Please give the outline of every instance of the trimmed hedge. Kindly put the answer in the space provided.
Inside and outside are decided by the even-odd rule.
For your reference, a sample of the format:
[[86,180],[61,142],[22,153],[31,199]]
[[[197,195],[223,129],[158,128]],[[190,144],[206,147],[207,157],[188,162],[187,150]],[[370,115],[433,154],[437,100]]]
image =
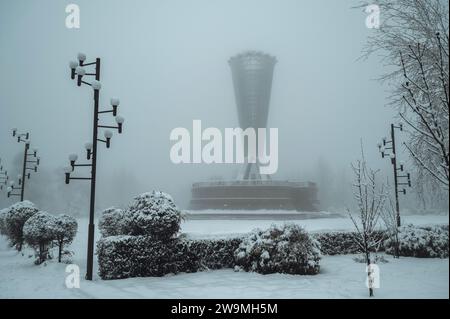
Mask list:
[[[355,241],[355,236],[358,234],[354,232],[339,232],[335,231],[333,232],[315,233],[311,235],[320,243],[321,249],[321,253],[325,255],[329,255],[352,254],[361,253],[361,250]],[[386,236],[386,233],[383,231],[379,231],[375,234],[378,238],[382,238]],[[384,250],[383,244],[380,244],[379,252]]]
[[150,237],[146,236],[134,236],[122,235],[108,237],[100,239],[97,243],[97,250],[99,266],[99,274],[102,279],[116,279],[133,277],[162,276],[171,273],[175,274],[181,272],[195,272],[210,269],[231,268],[235,266],[234,257],[234,252],[242,240],[237,238],[210,240],[194,240],[174,238],[168,241],[156,241]]
[[[408,257],[431,258],[449,258],[449,234],[448,225],[442,226],[421,227],[411,225],[407,225],[399,228],[399,255]],[[390,239],[385,240],[386,253],[390,254],[394,254],[395,249],[394,242]]]
[[171,273],[188,272],[194,272],[199,269],[198,260],[195,255],[190,252],[186,242],[176,239],[169,240],[164,242],[158,241],[148,236],[131,236],[123,235],[103,238],[97,242],[97,250],[99,266],[99,274],[102,279],[116,279],[134,277],[161,276]]
[[231,238],[227,239],[215,239],[209,240],[205,239],[197,240],[187,240],[189,251],[196,256],[198,260],[199,270],[206,269],[210,269],[233,268],[235,265],[234,253],[238,248],[242,241],[242,238]]

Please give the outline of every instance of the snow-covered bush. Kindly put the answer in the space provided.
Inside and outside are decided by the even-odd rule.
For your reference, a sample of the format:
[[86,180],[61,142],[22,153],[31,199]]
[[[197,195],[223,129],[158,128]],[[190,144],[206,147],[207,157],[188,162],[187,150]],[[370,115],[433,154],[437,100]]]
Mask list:
[[103,237],[115,236],[124,234],[124,212],[120,209],[112,207],[103,211],[99,220],[99,228],[100,232]]
[[169,273],[190,272],[195,272],[207,269],[232,268],[235,266],[234,257],[234,252],[239,246],[242,239],[238,238],[222,239],[199,239],[173,238],[162,241],[156,240],[149,236],[137,236],[121,235],[115,236],[103,237],[97,244],[97,250],[99,266],[99,273],[102,279],[113,279],[133,277],[156,276],[161,276]]
[[[354,232],[341,232],[334,231],[330,232],[325,232],[315,233],[311,235],[314,238],[320,243],[321,254],[326,255],[355,254],[363,252],[360,247],[355,240],[355,237],[358,235]],[[380,239],[385,236],[385,232],[381,231],[377,231],[374,233],[374,237]],[[378,252],[383,250],[383,246],[381,244],[378,248]],[[372,251],[376,251],[373,248]]]
[[97,242],[97,249],[99,268],[99,274],[102,279],[114,279],[134,277],[161,276],[171,273],[188,272],[194,272],[198,270],[199,266],[197,257],[189,251],[188,244],[184,241],[177,238],[168,239],[163,242],[155,239],[149,236],[132,236],[122,235],[116,236],[104,237]]
[[182,218],[182,214],[175,204],[171,196],[165,193],[157,191],[153,191],[152,193],[145,193],[137,196],[124,213],[124,235],[146,235],[158,240],[166,240],[175,236],[179,230]]
[[25,223],[31,216],[35,215],[38,211],[34,204],[29,201],[25,200],[14,204],[9,207],[5,220],[6,228],[6,233],[10,240],[13,245],[15,245],[18,250],[21,251],[23,244],[24,239],[23,234],[23,228]]
[[62,254],[70,254],[66,251],[63,248],[71,244],[77,232],[78,226],[77,222],[75,218],[68,215],[62,214],[55,217],[55,226],[53,232],[54,232],[53,236],[58,246],[58,262],[61,262]]
[[25,223],[23,227],[23,235],[24,239],[27,244],[35,249],[37,257],[36,263],[40,264],[45,261],[48,257],[48,249],[51,242],[55,239],[56,219],[54,216],[46,212],[40,211],[39,212],[30,217]]
[[138,195],[125,211],[113,208],[108,209],[103,212],[99,225],[103,238],[97,242],[97,250],[100,276],[104,279],[150,276],[161,276],[168,273],[187,272],[198,271],[198,257],[189,251],[188,242],[176,237],[181,225],[182,215],[170,195],[157,191]]
[[0,212],[0,235],[5,235],[7,234],[6,229],[6,218],[8,210],[9,209],[1,209]]
[[[399,242],[399,256],[419,257],[424,258],[428,257],[435,258],[445,258],[449,257],[449,236],[448,225],[443,227],[439,226],[425,227],[410,225],[400,227],[398,236]],[[388,254],[394,254],[395,250],[395,245],[391,238],[390,238],[385,241],[384,245]]]
[[242,241],[242,238],[229,238],[225,239],[212,239],[186,240],[189,247],[189,251],[197,257],[200,269],[210,269],[233,268],[235,265],[234,253],[238,248]]
[[320,245],[304,229],[294,223],[281,226],[272,225],[269,229],[263,231],[258,229],[254,231],[242,241],[239,247],[235,252],[235,260],[237,265],[247,271],[253,271],[264,274],[275,273],[302,274],[317,274],[320,269],[319,263],[320,259]]

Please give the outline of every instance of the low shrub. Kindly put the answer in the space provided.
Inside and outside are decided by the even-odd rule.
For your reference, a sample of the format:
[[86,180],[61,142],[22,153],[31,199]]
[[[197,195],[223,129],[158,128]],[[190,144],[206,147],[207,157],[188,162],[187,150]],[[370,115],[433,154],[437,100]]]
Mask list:
[[320,269],[319,263],[320,259],[320,244],[310,236],[304,229],[297,225],[292,224],[280,226],[273,225],[267,230],[255,230],[249,236],[245,237],[239,247],[235,252],[235,260],[237,265],[247,271],[252,271],[264,274],[275,273],[302,274],[317,274]]
[[233,268],[235,265],[235,260],[234,253],[239,247],[242,241],[242,238],[229,238],[225,239],[209,239],[187,240],[189,251],[197,257],[200,269],[210,269]]
[[36,264],[40,264],[49,258],[48,250],[51,243],[55,238],[56,218],[52,215],[46,212],[40,211],[29,218],[25,223],[23,227],[23,233],[24,239],[27,244],[35,249],[36,253]]
[[58,262],[62,262],[62,255],[71,255],[71,252],[63,249],[71,244],[76,235],[78,227],[77,220],[73,217],[68,215],[62,214],[55,217],[55,226],[53,232],[54,241],[55,241],[58,247]]
[[[434,226],[426,227],[410,225],[400,227],[398,236],[399,238],[399,255],[401,256],[425,258],[445,258],[449,257],[449,236],[448,225],[444,226]],[[390,239],[388,239],[383,243],[386,249],[386,253],[390,254],[394,254],[395,248],[394,242]]]
[[[354,237],[358,235],[354,232],[340,232],[335,231],[331,232],[325,232],[315,233],[310,235],[320,243],[321,253],[325,255],[331,255],[352,254],[361,253],[361,250],[356,241]],[[384,231],[376,231],[376,237],[381,239],[386,235]],[[378,251],[384,251],[383,245],[379,246]]]
[[138,236],[121,235],[105,237],[97,242],[97,250],[99,266],[99,274],[102,279],[114,279],[134,277],[161,276],[171,273],[175,274],[181,272],[195,272],[207,269],[231,268],[235,266],[234,257],[234,252],[240,244],[241,240],[237,238],[208,240],[204,239],[199,240],[182,238],[174,238],[162,241],[158,241],[149,236]]
[[103,238],[97,242],[97,250],[99,266],[99,274],[102,279],[114,279],[134,277],[161,276],[171,273],[188,272],[195,272],[200,268],[197,257],[189,251],[189,247],[186,241],[176,239],[172,239],[164,241],[158,241],[149,236],[132,236],[122,235],[120,236],[112,236]]

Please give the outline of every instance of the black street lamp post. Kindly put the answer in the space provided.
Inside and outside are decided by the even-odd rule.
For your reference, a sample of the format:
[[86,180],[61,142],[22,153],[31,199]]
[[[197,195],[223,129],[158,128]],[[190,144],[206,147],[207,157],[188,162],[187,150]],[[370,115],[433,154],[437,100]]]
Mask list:
[[[32,152],[29,152],[30,148],[30,142],[29,138],[30,136],[29,132],[20,134],[18,133],[16,127],[12,131],[12,136],[17,138],[17,142],[23,142],[25,146],[24,149],[23,163],[22,170],[22,174],[18,174],[18,183],[20,187],[14,187],[14,181],[11,181],[12,185],[10,186],[10,190],[7,194],[8,197],[13,196],[20,196],[20,200],[23,201],[24,199],[25,186],[26,176],[29,180],[31,174],[27,171],[32,171],[37,172],[38,165],[40,164],[40,159],[37,155],[37,149],[33,149]],[[16,189],[20,189],[20,194],[12,194],[11,192]],[[29,163],[34,163],[35,165],[29,167]],[[34,157],[36,160],[30,160],[29,157]]]
[[[69,156],[70,166],[65,168],[65,183],[69,184],[70,180],[90,180],[91,183],[89,220],[88,233],[87,266],[86,277],[87,280],[92,280],[93,274],[94,238],[94,228],[95,199],[96,181],[97,159],[97,142],[101,142],[105,143],[107,148],[110,147],[112,132],[107,129],[104,133],[105,139],[98,139],[98,128],[108,128],[117,129],[118,133],[122,133],[122,126],[124,121],[123,117],[117,116],[117,111],[120,101],[115,98],[111,99],[111,103],[112,109],[101,111],[99,109],[99,92],[101,88],[100,77],[100,70],[101,62],[100,58],[96,58],[95,62],[85,63],[86,58],[86,54],[78,53],[78,62],[72,60],[69,64],[71,71],[71,79],[76,81],[78,87],[83,84],[93,87],[94,95],[93,130],[92,137],[92,141],[85,144],[87,159],[92,162],[88,164],[76,164],[77,157],[76,153]],[[118,125],[114,126],[98,125],[99,114],[112,113]],[[72,177],[70,176],[76,167],[91,167],[91,177]],[[82,79],[87,76],[92,76],[96,78],[90,84]],[[91,73],[86,72],[85,67],[95,65],[95,72]]]
[[[400,129],[398,130],[403,131],[403,125],[399,124],[398,126],[391,124],[391,140],[387,140],[387,138],[383,138],[382,143],[377,144],[382,157],[389,156],[391,163],[393,167],[394,177],[394,184],[395,198],[397,222],[397,226],[400,227],[401,223],[399,201],[399,192],[406,196],[406,189],[399,190],[399,186],[406,186],[411,187],[410,173],[406,173],[405,175],[399,175],[399,172],[404,172],[404,162],[397,162],[398,159],[396,150],[395,137],[395,129]],[[406,182],[402,181],[406,178]],[[386,152],[390,150],[389,154]]]

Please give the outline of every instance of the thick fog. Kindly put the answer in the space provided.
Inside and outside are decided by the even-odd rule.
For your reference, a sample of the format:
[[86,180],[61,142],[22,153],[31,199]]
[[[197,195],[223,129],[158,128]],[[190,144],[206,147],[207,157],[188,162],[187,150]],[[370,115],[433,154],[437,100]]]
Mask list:
[[[40,172],[32,174],[25,196],[51,212],[65,211],[82,214],[88,210],[89,183],[76,180],[65,186],[62,168],[68,165],[68,153],[78,153],[81,163],[85,156],[83,144],[91,139],[93,104],[90,87],[78,87],[70,78],[69,61],[75,59],[79,51],[86,53],[89,61],[96,57],[102,58],[101,106],[108,107],[109,97],[118,96],[121,100],[119,112],[125,119],[123,135],[114,134],[110,150],[99,143],[97,193],[97,208],[102,209],[113,205],[124,206],[138,193],[158,189],[170,193],[181,207],[186,208],[189,204],[191,183],[220,176],[224,179],[233,179],[239,167],[231,164],[173,164],[168,154],[173,143],[169,139],[170,131],[178,126],[192,130],[192,120],[201,119],[203,127],[213,126],[221,129],[239,126],[230,69],[227,61],[231,56],[246,50],[260,50],[277,57],[273,81],[268,126],[279,129],[279,169],[272,179],[291,179],[310,180],[318,183],[322,209],[341,209],[348,206],[351,176],[350,163],[360,157],[360,143],[362,138],[369,165],[388,174],[392,166],[380,157],[375,144],[386,135],[395,112],[386,106],[389,89],[376,80],[383,72],[378,59],[358,60],[370,30],[365,27],[366,14],[360,9],[352,9],[358,3],[352,1],[244,0],[211,1],[207,0],[130,1],[108,0],[75,0],[80,7],[81,29],[67,29],[65,23],[67,1],[20,1],[0,0],[0,155],[6,168],[15,176],[22,162],[23,143],[19,144],[11,135],[11,127],[30,132],[32,147],[38,147],[41,158]],[[0,195],[0,206],[10,205],[18,198],[7,199],[4,191]],[[99,120],[107,124],[114,124],[112,116],[106,115]],[[77,176],[89,176],[87,171],[77,170]]]

